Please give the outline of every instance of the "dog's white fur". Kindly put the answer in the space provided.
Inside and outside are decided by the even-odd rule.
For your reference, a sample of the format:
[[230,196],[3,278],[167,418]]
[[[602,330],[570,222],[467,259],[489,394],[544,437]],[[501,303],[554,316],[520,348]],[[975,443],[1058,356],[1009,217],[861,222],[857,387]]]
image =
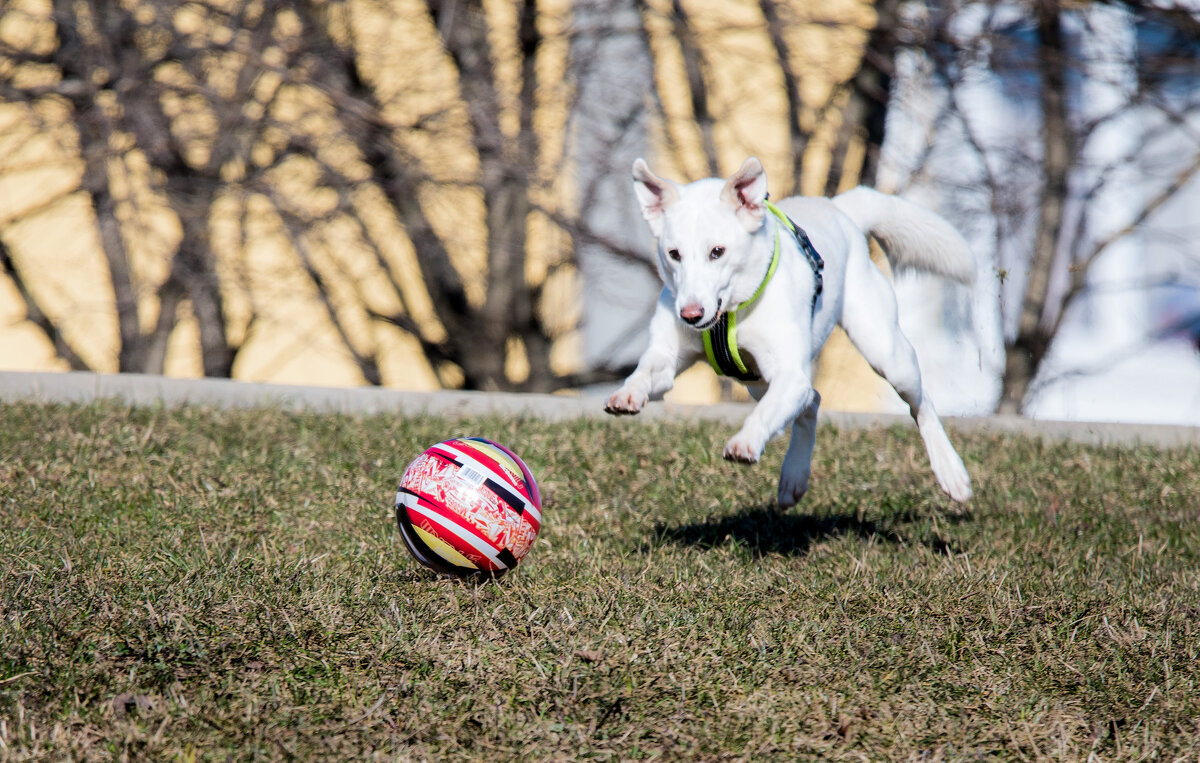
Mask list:
[[[831,199],[791,197],[777,205],[805,231],[824,260],[824,289],[813,314],[814,272],[791,236],[781,229],[778,270],[756,303],[737,314],[738,342],[742,359],[748,358],[764,382],[747,385],[758,404],[724,448],[725,459],[752,464],[759,459],[768,440],[791,424],[792,436],[778,485],[778,505],[792,507],[807,492],[820,396],[812,386],[812,364],[836,324],[840,324],[869,363],[905,400],[922,436],[938,483],[953,500],[965,503],[971,496],[970,478],[960,457],[949,441],[922,382],[916,354],[899,327],[895,294],[887,278],[870,261],[866,234],[874,235],[883,245],[894,268],[929,271],[967,284],[974,278],[974,264],[966,243],[950,224],[933,213],[898,198],[860,187]],[[710,178],[682,186],[656,176],[641,158],[633,164],[634,187],[644,215],[658,241],[656,264],[664,283],[649,329],[650,341],[635,370],[607,402],[608,413],[632,414],[673,386],[675,376],[704,356],[701,333],[731,306],[739,306],[755,293],[768,270],[780,222],[766,210],[767,182],[761,162],[752,157],[728,180]]]

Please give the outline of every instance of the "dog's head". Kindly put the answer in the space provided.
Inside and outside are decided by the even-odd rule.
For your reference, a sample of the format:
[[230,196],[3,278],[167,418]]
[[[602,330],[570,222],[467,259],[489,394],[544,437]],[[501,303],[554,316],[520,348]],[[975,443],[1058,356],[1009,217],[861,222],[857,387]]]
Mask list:
[[676,312],[680,319],[700,330],[708,328],[727,310],[750,297],[761,281],[763,267],[755,267],[763,257],[761,237],[755,235],[763,227],[767,192],[766,175],[758,159],[751,157],[728,180],[706,179],[683,186],[656,176],[642,159],[636,160],[633,167],[634,188],[645,218],[658,241],[657,264],[660,275],[675,297]]

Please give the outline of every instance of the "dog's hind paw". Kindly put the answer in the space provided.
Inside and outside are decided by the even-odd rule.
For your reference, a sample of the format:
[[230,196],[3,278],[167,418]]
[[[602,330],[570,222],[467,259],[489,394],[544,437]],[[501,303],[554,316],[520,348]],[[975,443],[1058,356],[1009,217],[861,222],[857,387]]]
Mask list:
[[933,461],[933,470],[936,478],[942,490],[958,503],[966,503],[973,496],[970,477],[960,457],[953,453]]
[[648,401],[648,395],[640,394],[622,388],[611,395],[606,404],[605,411],[615,415],[629,415],[639,413]]
[[967,503],[971,498],[973,493],[970,481],[965,472],[953,481],[939,481],[942,489],[957,503]]
[[797,479],[785,474],[781,476],[778,490],[777,499],[780,508],[786,509],[795,506],[804,496],[808,489],[808,478],[806,474],[803,479]]

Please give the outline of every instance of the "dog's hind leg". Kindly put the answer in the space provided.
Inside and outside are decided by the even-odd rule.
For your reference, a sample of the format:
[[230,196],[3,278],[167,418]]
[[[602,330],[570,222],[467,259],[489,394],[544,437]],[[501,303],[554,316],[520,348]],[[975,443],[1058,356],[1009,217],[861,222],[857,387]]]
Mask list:
[[[796,505],[807,492],[811,471],[811,461],[814,450],[818,410],[821,397],[814,388],[810,404],[793,420],[790,442],[781,470],[777,496],[778,505],[782,510]],[[748,385],[747,389],[755,400],[761,399],[767,388],[761,385]]]
[[841,323],[848,336],[871,366],[893,386],[907,405],[925,444],[933,472],[941,488],[956,502],[966,502],[972,495],[970,479],[963,462],[948,439],[930,398],[924,390],[916,353],[900,329],[895,293],[887,279],[864,254],[850,257],[847,266],[845,300]]
[[777,499],[780,508],[789,508],[797,504],[807,491],[811,470],[811,461],[814,449],[820,395],[814,390],[812,402],[793,422],[790,442],[782,467],[779,483]]

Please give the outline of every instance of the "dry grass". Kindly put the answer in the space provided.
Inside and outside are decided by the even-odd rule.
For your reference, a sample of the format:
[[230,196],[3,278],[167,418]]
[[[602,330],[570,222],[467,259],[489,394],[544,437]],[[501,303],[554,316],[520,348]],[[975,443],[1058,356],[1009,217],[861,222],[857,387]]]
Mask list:
[[[801,507],[781,515],[769,502],[783,444],[772,444],[765,464],[746,469],[719,460],[727,429],[712,425],[361,418],[257,412],[9,405],[0,415],[0,758],[117,758],[686,759],[1081,759],[1195,758],[1200,755],[1200,535],[1197,531],[1200,453],[1193,450],[1100,449],[1007,437],[957,436],[978,493],[967,512],[956,511],[937,493],[915,431],[820,432],[812,491]],[[472,584],[432,577],[404,554],[390,512],[393,485],[407,462],[427,444],[458,434],[480,434],[511,445],[531,464],[545,495],[547,524],[529,560],[503,581]]]

